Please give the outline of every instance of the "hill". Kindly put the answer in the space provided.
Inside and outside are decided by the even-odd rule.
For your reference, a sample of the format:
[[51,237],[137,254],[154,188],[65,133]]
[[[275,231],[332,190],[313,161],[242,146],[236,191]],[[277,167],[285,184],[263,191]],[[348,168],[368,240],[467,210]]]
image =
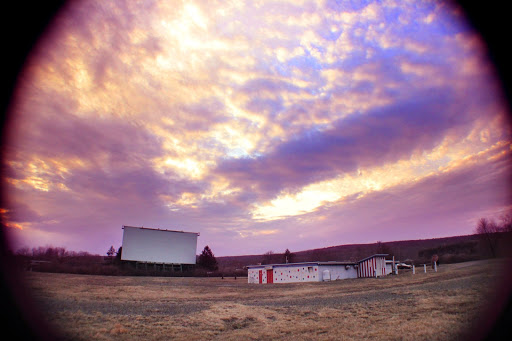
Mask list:
[[[439,263],[451,263],[482,259],[491,257],[486,240],[479,235],[468,235],[440,238],[384,242],[365,244],[350,244],[293,252],[290,262],[323,261],[356,261],[376,253],[386,253],[398,260],[409,263],[422,264],[430,262],[432,255],[437,254],[439,258]],[[217,257],[220,272],[230,273],[236,269],[242,269],[246,266],[260,263],[265,264],[285,263],[284,253],[269,253],[261,255],[249,255]],[[511,243],[511,234],[501,233],[497,235],[499,255],[504,255],[507,251],[507,246]]]
[[[293,252],[288,258],[289,262],[324,261],[356,261],[377,253],[384,253],[389,254],[389,260],[394,256],[395,260],[417,265],[429,263],[433,255],[438,255],[440,264],[447,263],[453,263],[490,258],[494,256],[489,246],[491,240],[495,256],[500,257],[512,255],[508,247],[512,242],[512,232],[497,232],[489,235],[474,235],[427,239],[341,245]],[[47,247],[42,247],[29,250],[20,250],[15,254],[10,253],[11,262],[19,268],[32,271],[83,274],[141,276],[242,276],[247,274],[246,265],[286,263],[285,254],[269,252],[262,255],[251,255],[216,257],[218,265],[218,271],[212,272],[198,266],[189,268],[182,272],[178,271],[155,264],[146,264],[138,268],[134,262],[120,261],[120,255],[113,257],[106,257],[80,252],[67,251],[63,248]]]

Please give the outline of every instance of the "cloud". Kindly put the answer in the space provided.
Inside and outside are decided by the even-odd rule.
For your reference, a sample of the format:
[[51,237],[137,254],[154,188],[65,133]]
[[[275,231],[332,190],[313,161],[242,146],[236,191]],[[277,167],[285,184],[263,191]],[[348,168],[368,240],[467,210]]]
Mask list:
[[[364,243],[399,240],[420,239],[458,235],[471,234],[479,217],[497,217],[512,210],[510,191],[511,154],[509,145],[502,147],[507,153],[489,163],[487,158],[494,153],[479,156],[469,163],[444,172],[431,174],[420,181],[406,183],[388,188],[382,191],[375,191],[360,198],[357,192],[351,196],[324,206],[312,212],[275,221],[275,220],[251,226],[250,230],[261,229],[276,229],[280,232],[276,238],[268,237],[252,238],[256,242],[254,254],[260,254],[269,250],[280,250],[287,247],[291,250],[302,250],[341,244]],[[288,238],[291,234],[296,237],[292,239]]]
[[343,119],[333,123],[334,127],[329,129],[308,131],[287,142],[276,146],[272,152],[255,158],[247,158],[224,160],[214,172],[231,180],[234,186],[242,187],[246,189],[253,188],[271,197],[282,190],[295,190],[311,183],[331,178],[343,173],[355,171],[360,167],[376,166],[410,157],[413,152],[432,149],[441,140],[448,129],[457,124],[461,117],[447,111],[449,104],[447,92],[417,94],[411,100]]
[[22,222],[41,222],[43,219],[43,217],[32,209],[26,204],[18,202],[16,203],[12,203],[8,205],[9,209],[5,209],[2,213],[2,219],[5,219],[7,221],[19,223]]
[[[321,246],[349,235],[355,242],[358,224],[368,225],[382,240],[386,233],[378,224],[407,226],[420,221],[435,208],[429,188],[448,189],[452,180],[454,206],[458,195],[475,200],[475,204],[495,211],[507,201],[497,186],[506,180],[496,167],[511,139],[504,106],[481,40],[449,6],[434,3],[406,4],[387,0],[384,4],[357,2],[239,2],[216,4],[190,1],[185,3],[147,2],[83,2],[67,5],[36,49],[22,75],[11,112],[14,118],[2,168],[10,200],[3,212],[12,223],[25,226],[18,234],[33,244],[41,240],[61,241],[71,247],[102,252],[121,237],[121,224],[190,229],[201,233],[202,240],[218,247],[218,254],[271,248],[278,250],[284,235],[296,236],[294,247]],[[262,221],[255,212],[258,207],[268,207],[280,201],[296,209],[280,215],[283,206],[274,205],[280,220]],[[457,207],[439,213],[439,224],[470,216]],[[484,189],[470,182],[471,175],[490,185]],[[483,176],[486,162],[490,168],[489,179]],[[346,221],[346,229],[338,231],[341,220]],[[407,215],[399,206],[412,207]],[[500,199],[490,200],[493,189]]]

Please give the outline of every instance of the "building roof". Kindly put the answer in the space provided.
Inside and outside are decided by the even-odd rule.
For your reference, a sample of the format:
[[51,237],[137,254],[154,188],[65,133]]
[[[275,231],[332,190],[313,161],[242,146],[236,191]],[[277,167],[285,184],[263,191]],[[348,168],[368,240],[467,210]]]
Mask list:
[[197,232],[189,232],[174,230],[163,229],[155,228],[140,227],[124,225],[122,227],[123,230],[125,227],[132,228],[136,228],[146,230],[152,230],[168,232],[187,233],[195,234],[198,236],[201,234]]
[[375,257],[385,257],[389,255],[387,254],[375,254],[371,256],[370,256],[358,261],[357,263],[359,263]]
[[387,254],[375,254],[365,258],[356,262],[329,261],[313,261],[309,262],[291,263],[269,264],[249,265],[245,267],[250,268],[257,268],[261,267],[261,268],[278,266],[282,267],[286,266],[319,265],[338,265],[342,266],[349,265],[355,265],[362,262],[375,257],[384,257],[389,255]]
[[350,265],[356,265],[356,263],[354,262],[349,262],[329,261],[313,261],[309,262],[289,263],[268,264],[254,265],[249,265],[245,267],[250,268],[257,268],[261,267],[261,268],[278,266],[281,267],[291,266],[322,265],[337,265],[341,266]]

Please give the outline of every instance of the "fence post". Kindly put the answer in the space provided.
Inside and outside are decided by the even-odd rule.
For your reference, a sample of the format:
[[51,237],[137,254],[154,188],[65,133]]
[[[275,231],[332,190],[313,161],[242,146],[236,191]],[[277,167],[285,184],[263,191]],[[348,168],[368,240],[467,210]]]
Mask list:
[[416,266],[412,265],[412,273],[415,274],[415,267]]
[[434,269],[436,273],[437,271],[437,263],[435,260],[434,265]]
[[424,273],[426,273],[426,264],[424,264]]

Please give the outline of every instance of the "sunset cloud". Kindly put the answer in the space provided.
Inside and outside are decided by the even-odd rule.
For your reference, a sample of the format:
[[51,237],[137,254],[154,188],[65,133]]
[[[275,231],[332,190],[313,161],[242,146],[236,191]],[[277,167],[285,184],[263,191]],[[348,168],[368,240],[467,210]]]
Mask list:
[[11,228],[14,245],[38,246],[45,243],[104,254],[111,244],[121,246],[122,224],[188,230],[201,233],[199,243],[211,246],[217,256],[320,247],[336,244],[433,237],[472,233],[476,220],[482,216],[496,216],[510,209],[512,202],[504,189],[509,187],[511,131],[501,91],[481,38],[468,26],[461,11],[443,3],[296,1],[218,2],[190,1],[133,3],[92,1],[71,3],[58,14],[48,32],[33,51],[23,71],[10,110],[13,122],[6,131],[9,137],[2,168],[8,198],[1,214]]

